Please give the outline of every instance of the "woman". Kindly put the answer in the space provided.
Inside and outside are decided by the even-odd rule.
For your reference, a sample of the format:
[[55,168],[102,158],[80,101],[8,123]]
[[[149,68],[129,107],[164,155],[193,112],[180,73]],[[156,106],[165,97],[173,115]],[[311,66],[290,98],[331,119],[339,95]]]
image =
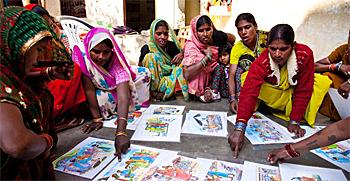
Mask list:
[[184,70],[183,74],[185,78],[188,82],[188,91],[192,97],[198,98],[198,99],[202,96],[202,101],[207,102],[211,102],[212,100],[221,98],[210,89],[211,74],[217,65],[218,57],[218,47],[224,45],[227,41],[233,44],[235,39],[233,35],[224,33],[224,32],[216,30],[212,22],[208,16],[204,15],[201,15],[196,17],[191,20],[191,38],[186,42],[184,50],[184,57],[183,62]]
[[294,42],[294,32],[291,26],[286,24],[280,24],[273,27],[269,34],[268,43],[268,47],[252,64],[248,73],[242,74],[243,87],[241,91],[241,95],[245,99],[240,99],[239,104],[235,129],[229,137],[229,142],[236,157],[243,143],[243,139],[246,126],[249,119],[252,115],[256,106],[258,99],[265,102],[265,104],[273,109],[273,114],[282,119],[289,121],[287,129],[299,137],[305,135],[305,130],[300,127],[300,123],[305,119],[310,126],[314,125],[317,112],[324,96],[328,91],[331,81],[325,76],[314,74],[314,65],[313,52],[308,46]]
[[[88,116],[81,113],[87,108],[85,102],[86,102],[86,98],[81,79],[81,72],[79,66],[75,66],[74,71],[73,78],[70,80],[54,80],[48,83],[48,87],[50,91],[54,98],[53,114],[52,115],[55,121],[56,125],[56,130],[59,131],[80,125],[84,123],[84,117]],[[38,14],[44,18],[52,29],[60,39],[63,43],[68,41],[62,41],[67,37],[62,33],[58,23],[49,13],[46,9],[41,6],[37,4],[29,4],[24,7],[27,9]],[[69,45],[65,44],[66,50],[69,51]]]
[[[345,99],[349,97],[350,89],[350,31],[349,29],[348,38],[348,43],[342,45],[338,47],[327,57],[315,62],[315,72],[322,73],[327,76],[331,79],[333,83],[332,83],[331,87],[338,89],[338,93]],[[339,114],[334,105],[329,95],[327,94],[324,99],[319,111],[322,114],[328,117],[332,120],[337,121],[341,119]]]
[[[54,129],[51,118],[53,99],[43,82],[49,81],[54,78],[67,79],[71,78],[73,67],[68,65],[70,57],[51,29],[47,25],[44,19],[32,12],[26,10],[20,7],[12,7],[11,6],[0,10],[1,25],[0,32],[0,67],[1,71],[0,76],[0,126],[1,180],[50,180],[55,178],[53,168],[50,159],[50,151],[54,144],[53,138],[48,133]],[[66,62],[64,67],[51,67],[37,74],[32,72],[33,68],[39,65],[39,61],[51,61],[57,63],[59,61]]]
[[[147,53],[143,59],[142,64],[150,70],[151,74],[151,96],[158,100],[165,100],[170,98],[174,96],[176,84],[178,83],[182,91],[185,100],[188,100],[188,88],[187,83],[182,74],[182,67],[181,63],[183,55],[179,46],[179,43],[173,31],[164,20],[157,19],[152,22],[151,26],[150,31],[151,36],[147,46],[144,46],[141,51],[146,54],[148,48],[149,53]],[[168,41],[169,33],[172,41]]]
[[136,102],[136,90],[133,80],[136,76],[127,63],[125,58],[110,32],[106,29],[102,28],[93,28],[88,33],[84,40],[84,49],[82,52],[77,45],[75,46],[73,52],[73,59],[80,67],[83,74],[82,78],[87,99],[92,116],[93,116],[92,123],[84,126],[82,131],[88,133],[94,130],[100,129],[103,125],[103,120],[109,119],[114,115],[118,114],[116,137],[115,139],[117,154],[119,158],[122,151],[124,154],[130,145],[129,139],[127,136],[126,129],[129,106],[130,105],[133,110]]
[[230,59],[229,78],[229,90],[230,98],[229,96],[230,110],[236,114],[238,104],[239,94],[241,87],[241,75],[248,70],[252,62],[260,55],[262,51],[266,49],[267,37],[268,33],[257,29],[258,28],[257,24],[253,15],[249,13],[243,13],[238,15],[235,21],[236,28],[241,40],[234,45],[231,51]]

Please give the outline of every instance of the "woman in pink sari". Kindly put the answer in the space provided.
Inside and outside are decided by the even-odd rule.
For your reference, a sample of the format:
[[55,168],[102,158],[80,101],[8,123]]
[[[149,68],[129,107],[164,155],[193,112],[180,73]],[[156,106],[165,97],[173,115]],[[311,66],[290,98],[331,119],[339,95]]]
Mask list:
[[192,97],[198,98],[204,102],[210,102],[214,100],[220,99],[219,94],[214,93],[210,88],[211,77],[211,73],[217,65],[218,57],[218,47],[223,43],[224,43],[236,40],[233,35],[224,33],[224,32],[216,30],[212,22],[208,16],[204,15],[199,15],[191,20],[191,35],[190,39],[186,43],[184,49],[184,58],[182,63],[184,67],[183,72],[184,77],[188,82],[188,91]]

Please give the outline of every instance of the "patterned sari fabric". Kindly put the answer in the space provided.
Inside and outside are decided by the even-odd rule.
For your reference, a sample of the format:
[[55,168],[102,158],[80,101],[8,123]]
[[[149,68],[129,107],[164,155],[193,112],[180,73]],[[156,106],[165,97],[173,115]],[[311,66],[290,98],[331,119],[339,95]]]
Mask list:
[[[37,134],[47,133],[53,130],[53,123],[50,118],[53,100],[51,95],[44,85],[40,81],[36,81],[28,83],[24,74],[25,61],[24,56],[29,49],[42,39],[47,37],[52,38],[51,42],[52,47],[51,56],[47,55],[52,61],[56,61],[59,56],[61,61],[65,61],[70,57],[57,39],[46,23],[46,21],[36,14],[19,7],[7,7],[0,10],[0,63],[0,103],[9,103],[18,107],[22,113],[23,121],[26,127]],[[23,180],[54,179],[54,173],[50,158],[43,159],[37,158],[30,160],[20,160],[10,157],[1,150],[1,180],[10,180],[14,179]]]
[[[90,30],[84,40],[84,46],[83,51],[77,46],[74,47],[73,52],[73,61],[78,64],[83,74],[91,79],[92,82],[96,89],[96,95],[101,115],[106,119],[108,119],[115,114],[117,114],[116,110],[117,106],[118,100],[116,89],[119,84],[126,82],[128,82],[130,89],[131,96],[130,101],[130,110],[133,110],[138,102],[137,97],[137,92],[135,86],[135,84],[133,80],[137,79],[136,75],[128,64],[122,52],[109,31],[103,28],[95,28]],[[90,50],[101,42],[106,39],[110,39],[113,44],[113,56],[109,64],[108,69],[106,69],[94,63],[90,56]],[[138,72],[142,72],[141,70]]]
[[[188,88],[187,81],[184,79],[182,71],[182,65],[178,66],[171,64],[171,57],[156,43],[154,33],[155,35],[155,27],[158,22],[162,20],[157,19],[152,22],[150,30],[150,34],[151,34],[148,46],[151,52],[146,55],[143,61],[143,65],[149,69],[151,73],[151,91],[164,93],[163,100],[166,100],[174,95],[175,91],[176,82],[178,82],[180,86],[185,100],[188,100],[189,96],[188,95]],[[168,27],[171,39],[175,42],[176,47],[180,50],[179,43],[172,29]]]
[[[204,70],[199,73],[199,74],[195,76],[190,80],[188,82],[188,92],[193,95],[199,96],[204,95],[205,88],[210,86],[211,78],[211,74],[217,65],[218,57],[218,47],[214,46],[210,46],[202,43],[197,36],[196,26],[197,22],[197,20],[202,16],[200,15],[198,16],[197,16],[191,20],[191,35],[190,39],[186,42],[184,50],[184,54],[183,65],[186,66],[190,66],[196,64],[201,61],[204,57],[205,55],[201,52],[209,47],[211,48],[212,52],[212,59],[211,63],[201,70]],[[215,29],[213,25],[211,26]]]

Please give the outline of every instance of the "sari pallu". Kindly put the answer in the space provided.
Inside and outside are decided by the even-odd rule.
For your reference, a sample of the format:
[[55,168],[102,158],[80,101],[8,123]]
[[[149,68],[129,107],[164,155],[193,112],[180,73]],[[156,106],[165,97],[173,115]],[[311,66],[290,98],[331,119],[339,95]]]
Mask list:
[[[73,61],[78,64],[83,74],[91,79],[92,82],[96,89],[96,95],[101,115],[106,119],[109,119],[112,115],[116,114],[116,110],[118,99],[116,90],[117,86],[121,83],[128,82],[130,90],[130,106],[129,110],[133,110],[137,102],[136,91],[135,85],[133,81],[136,77],[136,74],[132,71],[130,66],[128,65],[124,56],[118,46],[113,37],[108,30],[101,28],[92,28],[84,39],[84,51],[81,51],[79,47],[75,46],[73,49]],[[94,63],[89,54],[90,50],[105,39],[109,39],[113,44],[113,55],[111,59],[107,70]]]
[[[198,97],[204,94],[204,92],[205,88],[210,86],[211,78],[211,72],[216,68],[218,59],[218,47],[206,45],[199,41],[199,39],[197,36],[196,26],[198,19],[202,16],[200,15],[198,16],[197,16],[191,20],[191,35],[190,39],[186,42],[184,49],[184,58],[182,64],[185,66],[190,66],[195,64],[201,61],[205,56],[202,52],[209,47],[211,48],[212,52],[212,59],[211,63],[206,66],[206,67],[201,70],[204,70],[189,80],[188,81],[188,91],[189,93],[197,96]],[[215,29],[214,25],[212,25],[213,29]]]
[[[188,88],[187,81],[184,79],[182,71],[182,65],[176,66],[171,63],[172,58],[156,43],[154,35],[155,31],[155,27],[160,20],[161,19],[157,19],[152,22],[150,30],[150,35],[151,33],[150,39],[148,45],[150,52],[144,58],[143,62],[143,66],[147,67],[151,73],[151,91],[156,92],[160,92],[164,93],[163,100],[166,100],[174,95],[175,91],[176,82],[178,82],[182,91],[185,100],[188,100],[189,96],[188,95]],[[168,27],[171,39],[173,40],[177,48],[180,50],[179,43],[173,30],[169,27]]]

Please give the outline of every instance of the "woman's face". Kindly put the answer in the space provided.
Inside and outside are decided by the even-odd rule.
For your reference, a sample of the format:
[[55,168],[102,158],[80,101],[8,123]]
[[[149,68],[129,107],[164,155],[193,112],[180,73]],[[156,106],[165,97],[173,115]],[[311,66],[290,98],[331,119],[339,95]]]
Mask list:
[[90,50],[90,56],[94,63],[95,63],[100,66],[104,66],[107,62],[108,63],[112,56],[112,49],[108,47],[105,43],[100,43]]
[[51,49],[51,39],[45,38],[35,44],[25,53],[24,58],[25,62],[25,66],[24,71],[25,71],[25,75],[28,75],[32,70],[35,66],[39,60],[46,60],[51,58],[46,56],[51,55],[47,52]]
[[285,43],[283,40],[278,39],[273,41],[268,45],[268,49],[272,59],[273,59],[273,61],[281,67],[281,66],[285,65],[293,50],[293,46]]
[[52,18],[46,15],[43,15],[43,17],[48,23],[51,29],[54,30],[55,34],[56,32],[57,37],[60,37],[61,35],[61,30],[58,24],[58,22],[57,22]]
[[213,33],[213,29],[211,25],[206,23],[202,25],[197,29],[197,35],[199,39],[199,41],[203,43],[204,44],[208,44],[212,38]]
[[165,48],[168,40],[169,35],[169,31],[166,26],[160,26],[155,30],[154,37],[155,35],[155,40],[158,46],[162,47],[160,48]]
[[256,40],[257,36],[256,35],[257,27],[255,26],[251,23],[245,20],[241,20],[240,22],[239,20],[237,27],[236,26],[239,35],[245,45],[254,45],[256,44]]

